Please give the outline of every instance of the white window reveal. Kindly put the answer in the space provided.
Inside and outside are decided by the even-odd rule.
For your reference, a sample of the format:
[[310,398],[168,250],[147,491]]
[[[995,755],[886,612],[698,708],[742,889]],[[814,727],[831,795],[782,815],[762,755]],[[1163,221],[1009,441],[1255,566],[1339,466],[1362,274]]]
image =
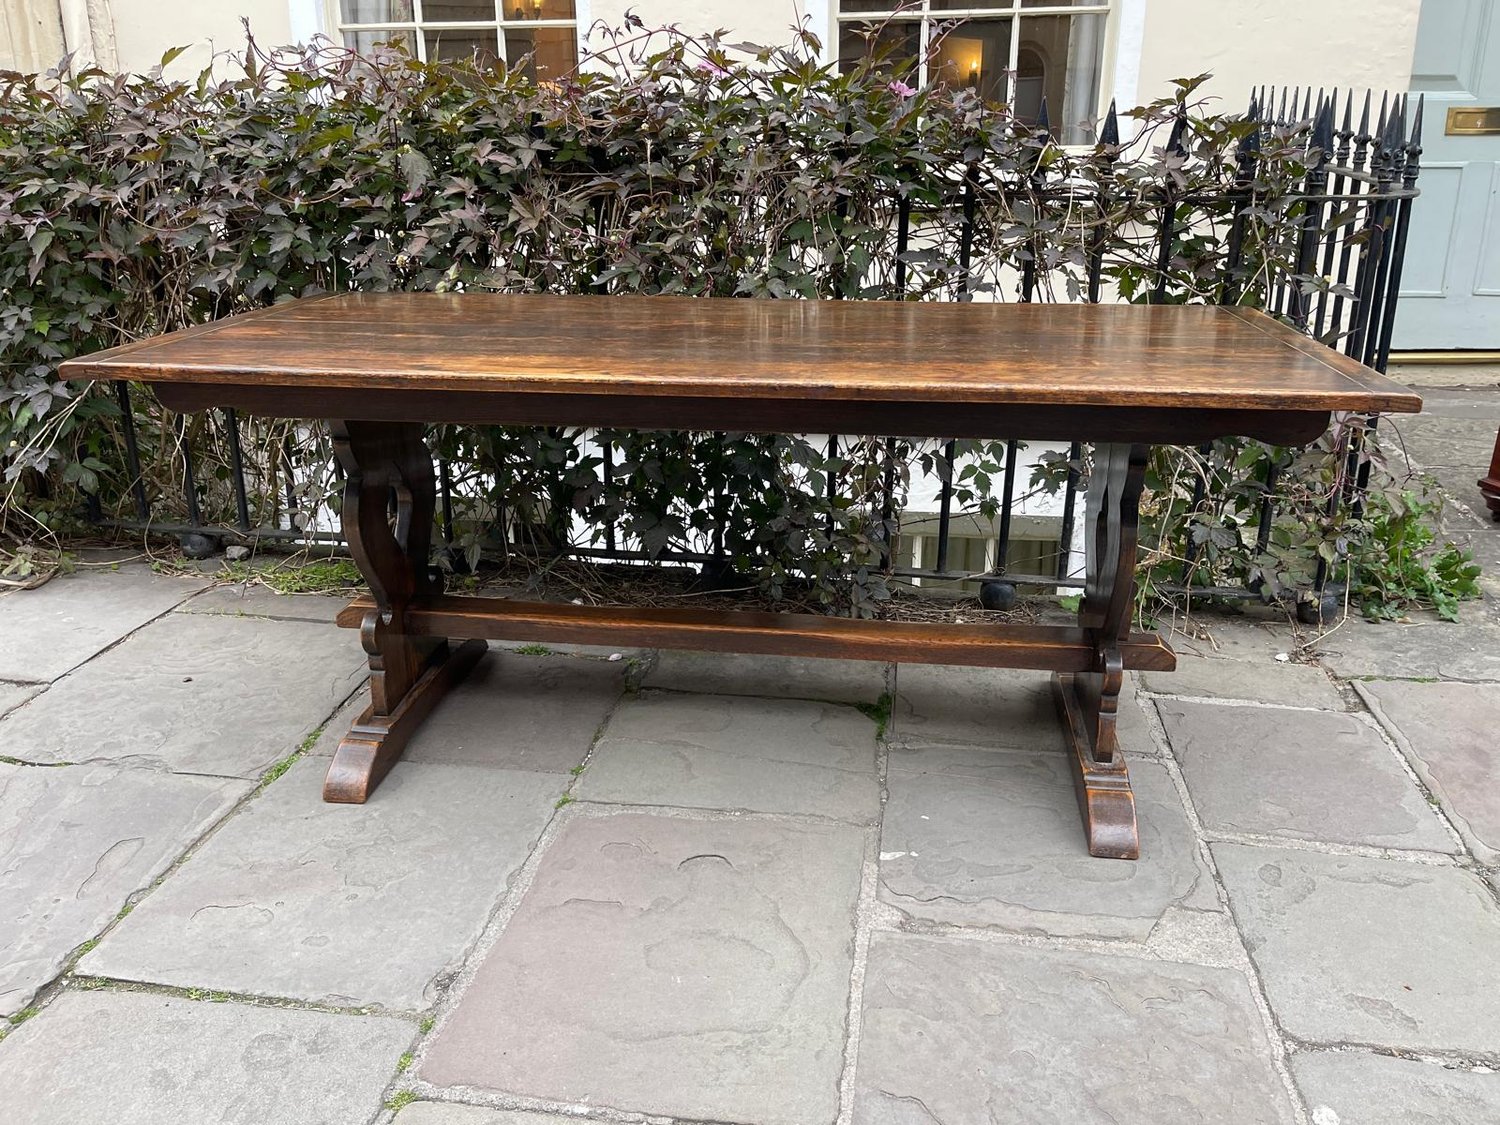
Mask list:
[[563,76],[576,68],[578,57],[577,17],[574,0],[338,0],[338,31],[346,46],[365,52],[377,44],[395,41],[415,57],[426,61],[478,57],[482,65],[524,65],[529,78],[543,82]]
[[839,63],[846,72],[867,54],[886,52],[884,65],[894,77],[916,87],[931,84],[974,87],[986,101],[1010,105],[1019,119],[1036,122],[1044,98],[1053,135],[1063,144],[1089,144],[1094,140],[1094,122],[1100,116],[1106,37],[1111,9],[1109,0],[1071,3],[1066,0],[923,0],[903,4],[895,0],[839,0]]

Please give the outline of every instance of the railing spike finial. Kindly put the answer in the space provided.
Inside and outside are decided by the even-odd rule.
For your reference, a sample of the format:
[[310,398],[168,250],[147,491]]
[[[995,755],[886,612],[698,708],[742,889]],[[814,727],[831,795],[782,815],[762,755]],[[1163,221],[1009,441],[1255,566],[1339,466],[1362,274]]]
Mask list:
[[1309,84],[1304,94],[1302,111],[1298,116],[1298,121],[1303,121],[1310,120],[1312,116],[1312,88]]
[[1116,102],[1112,99],[1103,123],[1099,137],[1100,144],[1118,148],[1120,141],[1118,118]]
[[1286,123],[1286,111],[1288,92],[1288,88],[1283,86],[1281,90],[1281,95],[1279,103],[1279,109],[1276,116],[1276,124],[1283,125]]
[[1050,133],[1050,124],[1048,112],[1048,106],[1045,94],[1041,100],[1038,114],[1036,122],[1036,126],[1039,131],[1044,134]]
[[1419,93],[1418,99],[1408,143],[1408,157],[1410,162],[1415,163],[1422,152],[1422,131],[1425,106],[1425,93]]
[[1352,88],[1347,92],[1342,122],[1340,129],[1341,134],[1352,136],[1352,103],[1353,93]]
[[1403,178],[1403,186],[1408,192],[1414,188],[1420,170],[1420,157],[1422,153],[1421,134],[1424,110],[1425,95],[1419,93],[1411,133],[1405,147],[1406,163]]
[[1361,144],[1366,143],[1371,139],[1369,126],[1372,102],[1372,91],[1367,89],[1363,104],[1360,122],[1356,138]]
[[1332,157],[1334,152],[1333,117],[1333,102],[1321,103],[1314,125],[1312,139],[1314,145],[1321,151],[1316,158],[1317,162],[1321,163]]
[[1390,97],[1389,91],[1383,91],[1382,99],[1373,137],[1377,139],[1384,137],[1386,131]]

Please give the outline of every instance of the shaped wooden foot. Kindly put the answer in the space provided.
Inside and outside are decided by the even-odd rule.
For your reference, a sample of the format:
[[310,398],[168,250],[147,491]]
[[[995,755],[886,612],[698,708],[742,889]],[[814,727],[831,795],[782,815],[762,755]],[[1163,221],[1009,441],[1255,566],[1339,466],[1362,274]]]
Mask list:
[[402,754],[410,738],[441,698],[465,678],[488,648],[484,640],[469,640],[451,651],[445,641],[431,652],[428,664],[389,715],[377,715],[371,703],[340,742],[326,777],[322,798],[327,802],[362,804]]
[[[1114,715],[1100,716],[1097,701],[1090,701],[1073,674],[1053,674],[1054,694],[1070,745],[1069,756],[1091,856],[1133,860],[1139,858],[1139,838],[1134,798],[1125,761],[1117,746],[1099,747],[1100,729],[1107,729],[1106,740],[1113,742]],[[1101,760],[1100,751],[1108,752],[1108,760]]]

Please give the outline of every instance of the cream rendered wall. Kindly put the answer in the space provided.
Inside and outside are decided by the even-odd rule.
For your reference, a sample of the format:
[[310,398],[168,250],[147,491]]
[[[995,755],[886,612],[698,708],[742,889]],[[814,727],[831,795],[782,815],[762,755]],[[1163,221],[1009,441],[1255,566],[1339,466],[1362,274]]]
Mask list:
[[1147,0],[1137,90],[1142,102],[1170,93],[1171,80],[1208,71],[1215,76],[1204,92],[1223,99],[1216,109],[1234,111],[1244,107],[1252,87],[1264,83],[1401,91],[1408,89],[1421,0]]
[[146,72],[159,63],[166,50],[182,45],[189,48],[166,69],[169,76],[186,77],[198,74],[219,52],[242,52],[246,41],[240,19],[247,18],[258,43],[268,48],[293,42],[288,0],[111,0],[118,60],[123,71]]
[[0,0],[0,69],[28,72],[44,72],[55,66],[66,52],[60,13],[55,0],[42,4],[29,0]]

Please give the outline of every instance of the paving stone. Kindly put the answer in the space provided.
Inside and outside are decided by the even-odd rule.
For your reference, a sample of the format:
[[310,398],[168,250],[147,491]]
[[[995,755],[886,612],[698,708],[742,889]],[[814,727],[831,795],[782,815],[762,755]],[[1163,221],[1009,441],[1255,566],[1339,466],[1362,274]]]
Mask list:
[[196,1125],[211,1122],[263,1125],[342,1125],[369,1120],[380,1107],[382,1092],[415,1031],[410,1023],[387,1017],[355,1016],[228,1003],[199,1002],[143,992],[68,992],[4,1042],[6,1125]]
[[1407,448],[1413,459],[1425,469],[1430,470],[1439,467],[1462,467],[1473,479],[1482,476],[1489,463],[1495,442],[1496,422],[1495,417],[1457,416],[1450,410],[1441,415],[1426,412],[1416,417],[1402,419],[1401,430]]
[[577,1125],[580,1119],[576,1116],[565,1116],[525,1111],[497,1110],[453,1103],[415,1102],[406,1106],[395,1117],[396,1125],[566,1125]]
[[1248,983],[1238,971],[1102,954],[1056,951],[877,931],[865,976],[863,1014],[853,1116],[854,1125],[915,1125],[980,1122],[1002,1125],[1044,1122],[1109,1125],[1191,1122],[1207,1125],[1289,1125],[1294,1115],[1270,1059],[1270,1049]]
[[1213,830],[1345,843],[1454,852],[1459,848],[1378,732],[1349,714],[1190,703],[1163,699],[1156,704],[1203,826]]
[[866,833],[853,827],[767,818],[708,821],[621,813],[608,816],[575,816],[552,842],[519,908],[420,1066],[421,1078],[440,1086],[460,1085],[676,1117],[773,1125],[812,1125],[836,1118],[858,892]]
[[213,586],[177,607],[179,612],[241,616],[253,616],[332,623],[349,600],[345,597],[311,594],[287,595],[257,583],[240,582]]
[[579,798],[602,801],[821,815],[870,824],[879,815],[880,797],[876,768],[876,724],[851,706],[810,701],[653,693],[622,704],[612,716],[577,789]]
[[99,766],[40,768],[0,763],[0,1017],[24,1009],[38,988],[58,974],[71,951],[103,929],[134,892],[146,886],[250,788],[248,783],[215,779],[154,775]]
[[1345,679],[1374,678],[1414,678],[1479,681],[1500,679],[1500,619],[1492,618],[1489,606],[1469,605],[1460,613],[1461,625],[1430,618],[1407,623],[1395,622],[1370,623],[1351,615],[1338,629],[1318,642],[1316,652],[1320,662],[1335,675]]
[[[412,739],[402,758],[407,761],[475,765],[566,774],[584,760],[601,726],[625,689],[625,664],[564,656],[524,656],[492,649],[459,686],[440,702]],[[332,755],[351,724],[368,704],[368,691],[363,691],[326,725],[312,753]]]
[[0,648],[0,680],[50,683],[202,589],[206,583],[202,580],[159,576],[143,566],[123,566],[118,569],[87,569],[56,577],[37,589],[16,591],[0,596],[0,634],[6,641]]
[[1292,1071],[1307,1103],[1314,1125],[1491,1125],[1500,1119],[1500,1074],[1471,1072],[1387,1055],[1342,1051],[1297,1054],[1292,1060]]
[[1407,756],[1418,773],[1449,814],[1467,844],[1484,863],[1500,863],[1500,759],[1495,748],[1500,739],[1500,685],[1484,684],[1377,681],[1358,684],[1357,689]]
[[1261,662],[1274,661],[1277,655],[1293,655],[1301,649],[1302,641],[1293,625],[1284,619],[1267,620],[1249,615],[1227,616],[1205,613],[1182,619],[1166,634],[1170,645],[1181,656]]
[[881,899],[912,916],[939,922],[999,927],[1020,932],[1144,940],[1170,906],[1219,910],[1210,872],[1203,862],[1175,788],[1161,763],[1141,758],[1130,763],[1141,837],[1141,859],[1133,862],[1089,856],[1068,762],[1063,756],[940,748],[907,750],[897,747],[888,757],[888,801],[883,818],[879,892]]
[[1454,867],[1217,843],[1212,848],[1236,919],[1265,984],[1273,1011],[1289,1034],[1309,1042],[1354,1042],[1394,1048],[1494,1052],[1500,1040],[1500,968],[1491,952],[1500,946],[1500,910],[1478,877]]
[[662,650],[643,681],[643,686],[708,694],[763,696],[773,698],[815,699],[838,702],[875,703],[886,690],[886,665],[877,662]]
[[102,761],[195,773],[255,778],[290,752],[351,693],[366,673],[359,644],[343,631],[312,623],[200,615],[172,614],[145,627],[0,722],[0,743],[8,755],[34,762]]
[[1177,670],[1170,672],[1140,672],[1141,686],[1150,691],[1175,695],[1247,700],[1272,704],[1344,710],[1344,703],[1333,683],[1321,668],[1309,665],[1277,662],[1271,659],[1257,661],[1238,659],[1201,658],[1183,655],[1179,657]]
[[552,775],[457,766],[397,764],[365,806],[323,804],[321,786],[326,762],[303,758],[204,844],[203,848],[81,961],[85,973],[156,983],[303,999],[345,1006],[377,1005],[406,1010],[423,1009],[435,999],[433,980],[466,952],[552,813],[561,785]]
[[1047,673],[1033,671],[905,664],[898,666],[891,729],[893,740],[926,746],[937,743],[975,744],[987,747],[1065,752],[1066,743]]
[[43,685],[37,684],[13,683],[6,683],[0,682],[0,717],[18,707],[43,690]]

